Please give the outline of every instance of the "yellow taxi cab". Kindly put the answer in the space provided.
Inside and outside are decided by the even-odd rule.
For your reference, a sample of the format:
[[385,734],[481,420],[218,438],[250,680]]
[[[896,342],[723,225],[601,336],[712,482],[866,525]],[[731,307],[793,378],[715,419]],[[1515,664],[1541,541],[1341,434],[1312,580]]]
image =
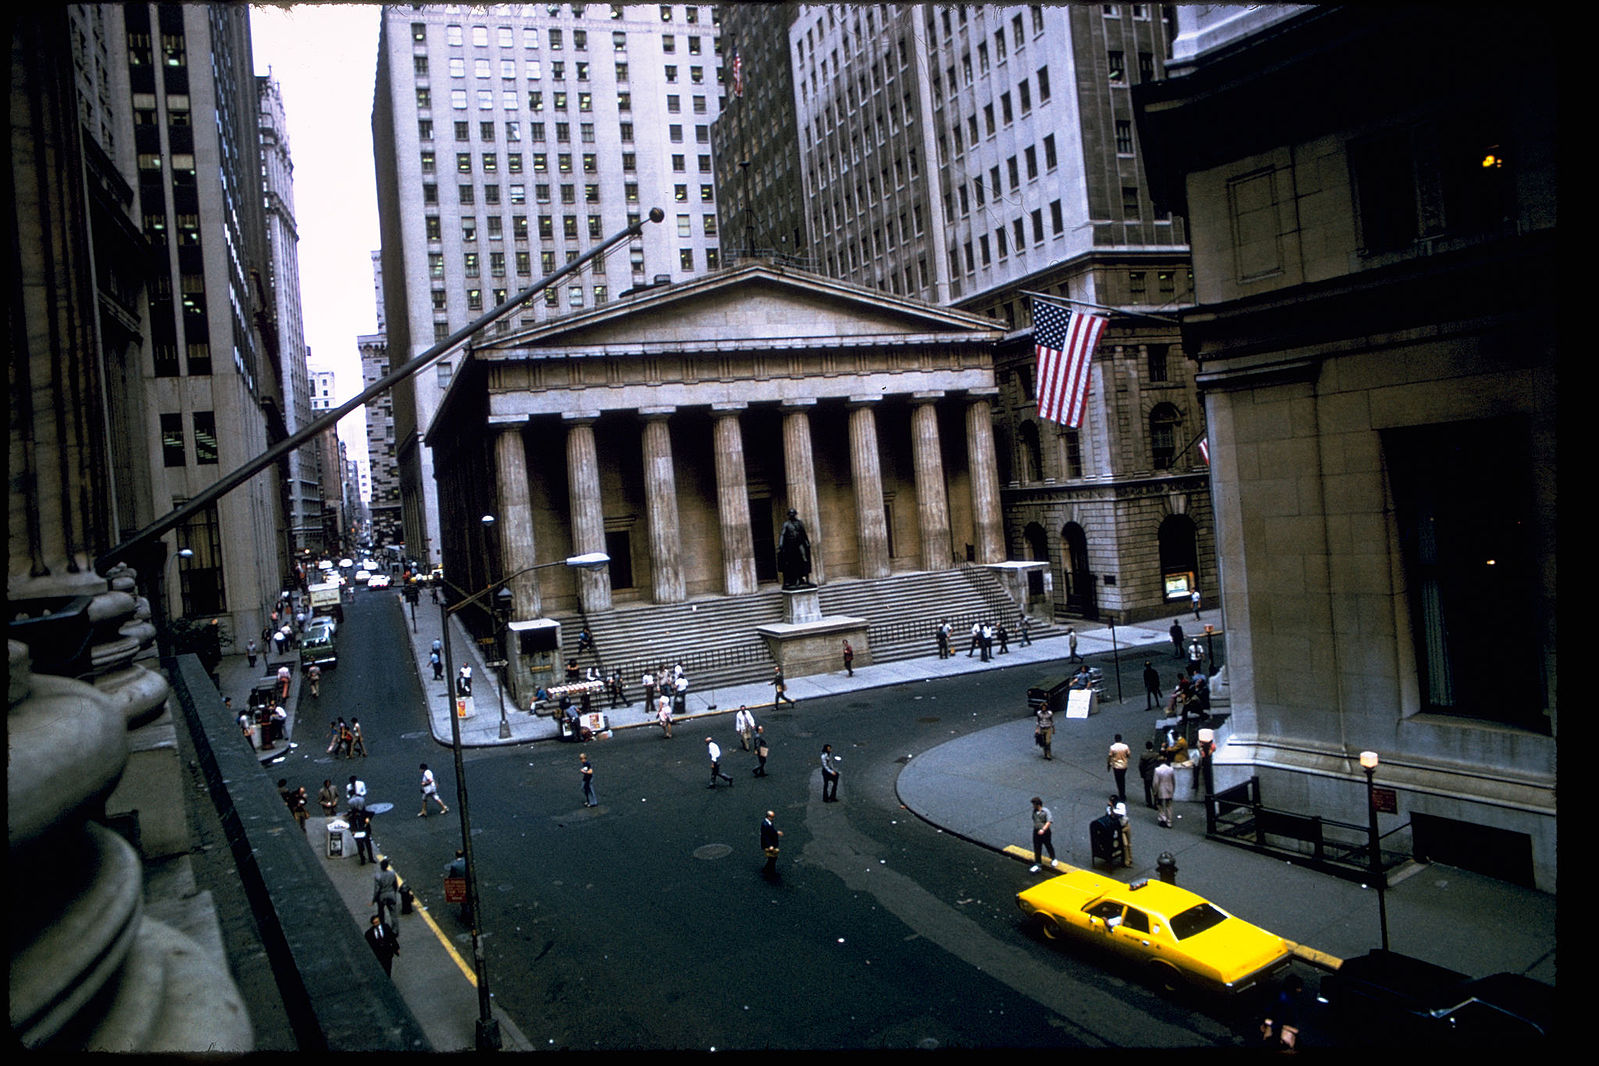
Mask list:
[[1098,945],[1145,968],[1158,985],[1170,989],[1186,984],[1224,993],[1237,993],[1256,986],[1288,967],[1291,947],[1283,938],[1238,919],[1191,891],[1164,882],[1143,880],[1127,884],[1091,870],[1076,870],[1041,882],[1016,895],[1017,905],[1047,939],[1067,939]]

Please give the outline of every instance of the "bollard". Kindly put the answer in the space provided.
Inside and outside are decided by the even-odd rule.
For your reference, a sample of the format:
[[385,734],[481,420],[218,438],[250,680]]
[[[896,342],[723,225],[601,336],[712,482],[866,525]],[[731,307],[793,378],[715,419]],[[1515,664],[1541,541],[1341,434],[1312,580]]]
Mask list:
[[1158,877],[1164,883],[1176,885],[1177,866],[1174,856],[1169,852],[1162,852],[1159,856],[1156,864]]

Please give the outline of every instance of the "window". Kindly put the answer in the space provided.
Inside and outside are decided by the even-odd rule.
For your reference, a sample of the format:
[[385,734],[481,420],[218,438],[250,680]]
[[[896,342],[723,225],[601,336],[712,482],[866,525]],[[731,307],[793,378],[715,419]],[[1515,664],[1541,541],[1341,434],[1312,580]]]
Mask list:
[[1052,234],[1058,236],[1062,234],[1064,229],[1062,203],[1058,198],[1050,203],[1051,226]]
[[1038,69],[1036,77],[1039,99],[1041,103],[1049,102],[1050,97],[1050,85],[1047,65]]
[[192,416],[195,450],[195,460],[197,465],[216,465],[219,461],[215,416],[213,411],[195,411]]
[[183,467],[186,463],[186,451],[182,415],[178,413],[161,413],[160,418],[160,427],[163,455],[163,465],[168,468]]
[[1053,170],[1057,165],[1055,138],[1054,134],[1047,134],[1044,139],[1043,143],[1045,152],[1045,164],[1046,170]]
[[1133,138],[1131,122],[1127,120],[1115,120],[1115,130],[1116,152],[1121,155],[1133,155]]
[[1157,404],[1151,411],[1148,420],[1152,467],[1158,471],[1172,468],[1176,452],[1177,428],[1180,422],[1180,417],[1175,407],[1168,403]]
[[1122,189],[1123,214],[1125,219],[1134,220],[1140,218],[1139,196],[1137,187],[1125,186]]
[[1147,376],[1150,383],[1166,383],[1169,379],[1168,358],[1170,345],[1164,344],[1149,344],[1146,349]]
[[1120,51],[1109,51],[1107,55],[1108,79],[1112,85],[1126,85],[1125,54]]

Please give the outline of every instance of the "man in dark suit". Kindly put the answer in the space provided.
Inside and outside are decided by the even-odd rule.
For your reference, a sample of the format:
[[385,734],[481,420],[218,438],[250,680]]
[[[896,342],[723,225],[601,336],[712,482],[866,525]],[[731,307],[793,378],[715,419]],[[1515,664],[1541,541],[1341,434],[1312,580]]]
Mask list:
[[369,945],[376,956],[386,975],[391,975],[393,957],[399,953],[399,944],[393,929],[376,914],[370,918],[370,926],[364,935]]
[[782,832],[775,828],[775,812],[768,810],[760,826],[760,835],[761,845],[766,856],[766,862],[763,868],[763,875],[769,878],[777,876],[776,864]]

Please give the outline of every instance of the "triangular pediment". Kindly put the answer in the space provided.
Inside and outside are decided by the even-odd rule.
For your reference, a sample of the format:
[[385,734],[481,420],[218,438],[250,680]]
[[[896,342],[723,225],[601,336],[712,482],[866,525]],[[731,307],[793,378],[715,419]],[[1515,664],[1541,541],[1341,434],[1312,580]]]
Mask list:
[[600,307],[500,337],[473,349],[481,359],[514,358],[518,351],[579,349],[593,351],[737,343],[791,347],[813,339],[819,343],[880,342],[894,338],[939,337],[966,339],[1003,332],[999,324],[980,316],[799,271],[763,265],[754,265],[637,293]]

